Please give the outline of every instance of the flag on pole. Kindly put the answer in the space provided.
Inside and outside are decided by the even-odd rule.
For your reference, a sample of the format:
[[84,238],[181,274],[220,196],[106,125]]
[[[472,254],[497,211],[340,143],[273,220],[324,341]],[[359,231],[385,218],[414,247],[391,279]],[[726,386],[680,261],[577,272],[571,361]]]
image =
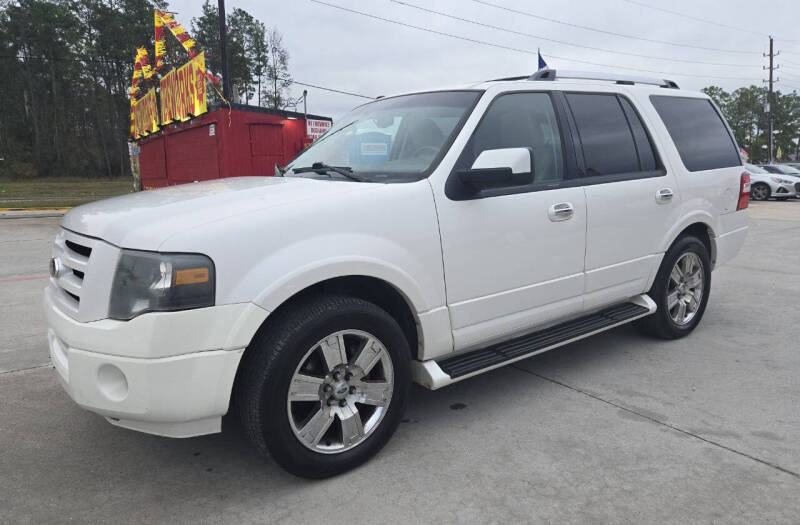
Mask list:
[[538,70],[540,70],[548,68],[547,64],[543,58],[539,50],[537,48],[538,58]]

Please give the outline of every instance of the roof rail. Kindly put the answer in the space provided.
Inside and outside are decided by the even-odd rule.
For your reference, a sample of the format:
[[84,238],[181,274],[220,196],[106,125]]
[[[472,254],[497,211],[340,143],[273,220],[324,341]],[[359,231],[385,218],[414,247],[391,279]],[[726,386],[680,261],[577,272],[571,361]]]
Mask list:
[[552,81],[558,79],[575,79],[608,81],[626,85],[641,84],[645,84],[654,85],[666,88],[679,89],[676,82],[666,79],[605,73],[570,71],[563,71],[558,72],[554,69],[542,69],[527,78],[528,80],[535,81]]

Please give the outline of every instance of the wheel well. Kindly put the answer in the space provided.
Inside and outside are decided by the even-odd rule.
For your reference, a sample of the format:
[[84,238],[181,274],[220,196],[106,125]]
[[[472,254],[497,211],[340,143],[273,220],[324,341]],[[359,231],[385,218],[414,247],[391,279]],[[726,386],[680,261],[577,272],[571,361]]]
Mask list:
[[366,276],[348,276],[334,278],[317,283],[295,294],[280,305],[265,321],[260,330],[265,328],[278,311],[289,308],[297,301],[315,294],[326,293],[334,293],[351,296],[371,302],[386,311],[398,322],[408,342],[413,359],[418,359],[420,343],[416,318],[407,300],[394,286],[380,279]]
[[676,237],[676,241],[680,238],[687,235],[692,235],[700,239],[704,244],[708,251],[711,262],[712,270],[716,260],[716,246],[714,240],[715,237],[710,227],[703,223],[697,222],[699,223],[694,223],[687,227]]

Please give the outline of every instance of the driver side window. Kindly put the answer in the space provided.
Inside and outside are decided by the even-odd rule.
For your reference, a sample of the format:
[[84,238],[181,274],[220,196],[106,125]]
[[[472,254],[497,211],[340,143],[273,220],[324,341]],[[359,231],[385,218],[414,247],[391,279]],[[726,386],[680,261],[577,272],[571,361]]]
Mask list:
[[499,96],[493,101],[474,133],[458,162],[458,169],[468,169],[482,151],[496,149],[526,147],[533,148],[534,183],[559,181],[564,179],[564,161],[561,137],[551,97],[546,93],[513,93]]

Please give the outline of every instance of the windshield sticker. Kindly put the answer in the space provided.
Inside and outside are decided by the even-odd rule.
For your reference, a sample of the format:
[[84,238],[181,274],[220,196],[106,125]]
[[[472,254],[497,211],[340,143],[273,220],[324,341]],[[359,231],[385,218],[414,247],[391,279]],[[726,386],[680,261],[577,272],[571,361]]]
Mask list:
[[386,156],[388,153],[388,145],[385,143],[366,142],[360,144],[360,152],[362,156]]

